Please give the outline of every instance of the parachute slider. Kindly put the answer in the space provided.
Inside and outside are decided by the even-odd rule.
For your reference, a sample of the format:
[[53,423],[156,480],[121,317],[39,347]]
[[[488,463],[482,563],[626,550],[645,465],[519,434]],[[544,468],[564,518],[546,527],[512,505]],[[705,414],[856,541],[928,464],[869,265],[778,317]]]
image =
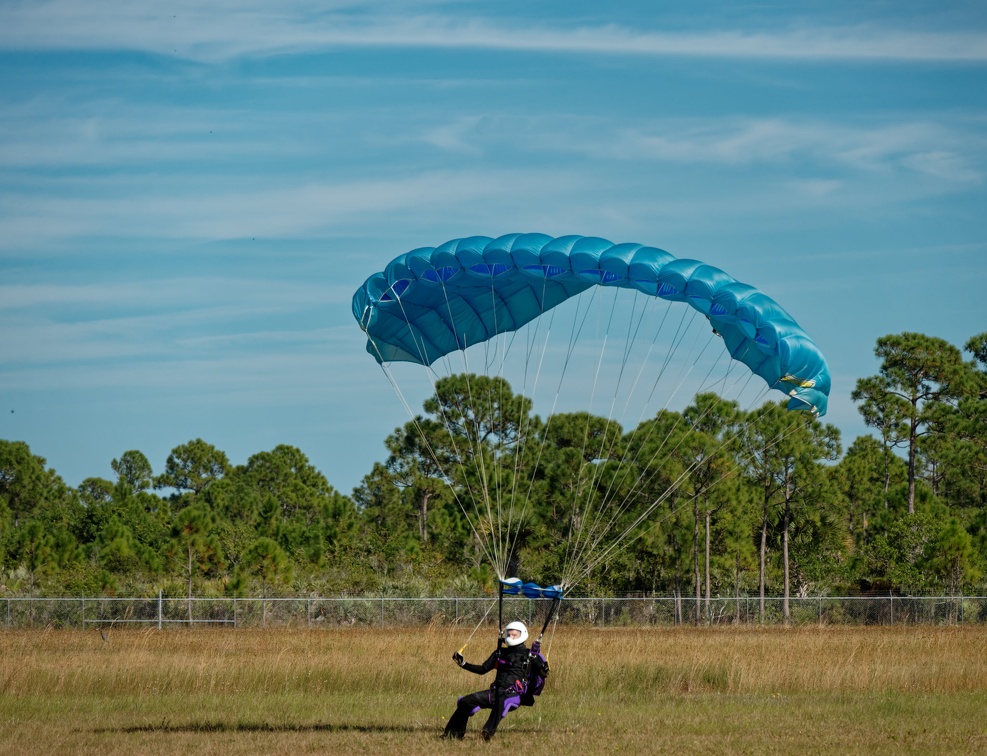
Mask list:
[[528,598],[563,599],[563,590],[561,585],[557,585],[546,587],[542,587],[532,582],[525,583],[517,577],[500,579],[501,595],[522,595]]

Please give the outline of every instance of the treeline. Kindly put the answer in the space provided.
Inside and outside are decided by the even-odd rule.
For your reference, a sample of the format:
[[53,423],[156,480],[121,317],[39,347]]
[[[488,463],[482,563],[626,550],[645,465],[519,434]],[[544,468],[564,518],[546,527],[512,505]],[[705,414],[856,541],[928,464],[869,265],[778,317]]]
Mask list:
[[749,412],[713,394],[701,394],[682,412],[663,411],[629,431],[589,413],[560,414],[544,421],[502,379],[463,375],[440,379],[422,414],[386,438],[387,455],[349,496],[338,493],[298,448],[282,445],[233,466],[223,451],[198,438],[174,448],[157,475],[142,452],[130,449],[111,462],[114,479],[92,477],[72,489],[23,442],[0,440],[0,595],[225,595],[462,595],[493,589],[495,577],[484,549],[484,518],[467,518],[476,491],[494,484],[523,494],[528,505],[518,527],[512,568],[525,579],[554,584],[571,554],[573,535],[586,530],[588,511],[605,513],[611,538],[647,516],[608,558],[581,580],[581,592],[662,592],[681,596],[984,593],[987,570],[987,332],[971,338],[963,351],[940,339],[906,332],[878,339],[879,374],[858,380],[852,396],[873,434],[856,438],[844,451],[837,428],[775,402]]

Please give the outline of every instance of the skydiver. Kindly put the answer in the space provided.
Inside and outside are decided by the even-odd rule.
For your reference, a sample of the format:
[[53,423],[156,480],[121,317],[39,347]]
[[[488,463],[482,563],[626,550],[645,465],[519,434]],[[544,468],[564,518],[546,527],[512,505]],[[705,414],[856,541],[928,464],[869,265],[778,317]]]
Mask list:
[[547,676],[547,664],[539,654],[539,643],[533,644],[531,652],[524,644],[528,637],[528,630],[523,622],[515,621],[508,624],[504,631],[503,640],[485,662],[479,665],[466,662],[462,654],[457,651],[452,657],[454,662],[467,671],[482,675],[496,668],[496,676],[490,688],[460,697],[457,706],[444,731],[443,738],[463,739],[471,716],[481,709],[487,708],[491,709],[489,717],[481,732],[483,739],[488,740],[493,737],[501,719],[510,711],[521,705],[522,696],[526,693],[531,665],[537,664],[543,676]]

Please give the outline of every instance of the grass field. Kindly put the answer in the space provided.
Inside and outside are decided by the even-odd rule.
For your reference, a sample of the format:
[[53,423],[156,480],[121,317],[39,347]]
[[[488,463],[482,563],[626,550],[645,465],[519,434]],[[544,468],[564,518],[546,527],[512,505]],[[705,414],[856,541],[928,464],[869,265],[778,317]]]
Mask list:
[[[428,627],[419,629],[261,630],[112,630],[104,643],[97,631],[0,631],[0,753],[387,753],[396,755],[473,752],[522,754],[603,753],[987,753],[987,629],[928,627],[890,628],[558,629],[550,652],[552,675],[538,705],[510,714],[493,742],[480,741],[476,716],[464,742],[440,741],[439,736],[458,695],[483,688],[488,681],[458,669],[449,658],[469,634],[461,629]],[[481,662],[496,641],[480,632],[465,653],[468,659]]]

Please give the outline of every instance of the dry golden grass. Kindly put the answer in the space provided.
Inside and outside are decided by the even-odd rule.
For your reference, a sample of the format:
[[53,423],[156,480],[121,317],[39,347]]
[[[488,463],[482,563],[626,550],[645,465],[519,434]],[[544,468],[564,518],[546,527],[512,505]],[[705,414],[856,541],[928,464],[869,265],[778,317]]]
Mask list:
[[[551,649],[552,677],[536,707],[511,714],[492,743],[480,742],[475,720],[466,741],[454,744],[437,739],[458,695],[482,688],[487,681],[459,670],[448,658],[467,635],[462,629],[429,627],[420,629],[256,630],[113,630],[105,643],[96,631],[8,631],[0,633],[0,753],[380,753],[409,754],[482,750],[486,753],[987,753],[983,714],[987,700],[987,631],[979,628],[832,628],[616,629],[560,628]],[[479,661],[491,650],[494,639],[486,637],[467,648],[467,657]]]

